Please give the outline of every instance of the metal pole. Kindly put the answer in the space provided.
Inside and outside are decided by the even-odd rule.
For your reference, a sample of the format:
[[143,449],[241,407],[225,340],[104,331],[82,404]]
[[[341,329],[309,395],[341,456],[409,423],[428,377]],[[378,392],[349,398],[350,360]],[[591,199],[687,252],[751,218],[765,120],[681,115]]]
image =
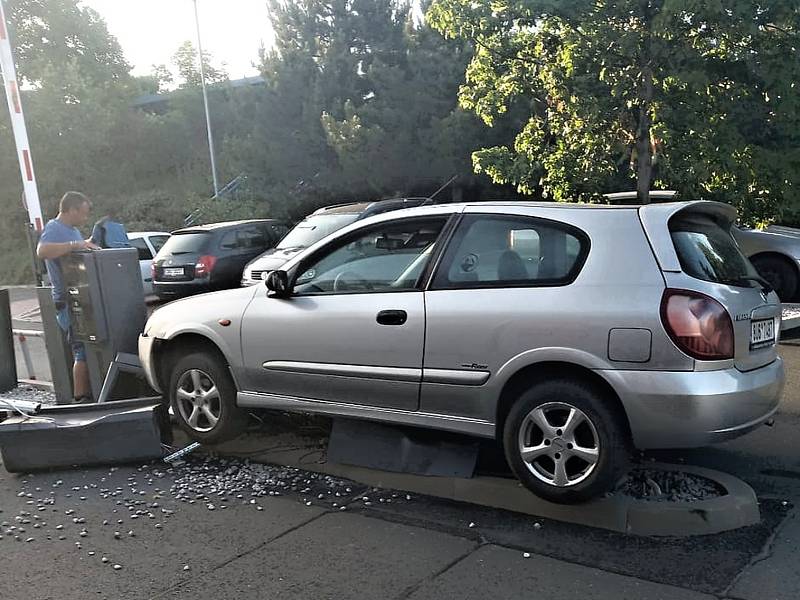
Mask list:
[[22,177],[23,191],[29,220],[36,232],[41,232],[43,228],[43,221],[38,192],[22,105],[19,83],[17,79],[12,49],[2,0],[0,0],[0,70],[3,76],[7,101],[18,157],[20,172]]
[[204,102],[206,122],[210,157],[214,191],[214,197],[218,197],[219,189],[215,155],[211,125],[207,92],[205,78],[203,53],[201,40],[197,0],[193,0],[196,23],[200,69],[202,93]]

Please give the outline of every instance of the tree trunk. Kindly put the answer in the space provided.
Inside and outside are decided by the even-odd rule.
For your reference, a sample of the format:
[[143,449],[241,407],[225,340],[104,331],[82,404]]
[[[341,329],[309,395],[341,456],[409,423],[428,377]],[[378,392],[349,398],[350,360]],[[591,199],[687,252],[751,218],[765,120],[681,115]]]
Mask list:
[[639,123],[636,142],[637,160],[637,199],[640,204],[648,204],[650,200],[650,191],[652,176],[651,123],[651,107],[654,89],[652,64],[651,27],[654,14],[654,7],[650,0],[640,0],[640,4],[644,26],[642,45],[640,82],[639,91]]
[[650,67],[645,67],[642,71],[639,124],[636,143],[637,155],[637,199],[640,204],[648,204],[652,177],[651,125],[651,117],[650,112],[653,93],[653,76]]

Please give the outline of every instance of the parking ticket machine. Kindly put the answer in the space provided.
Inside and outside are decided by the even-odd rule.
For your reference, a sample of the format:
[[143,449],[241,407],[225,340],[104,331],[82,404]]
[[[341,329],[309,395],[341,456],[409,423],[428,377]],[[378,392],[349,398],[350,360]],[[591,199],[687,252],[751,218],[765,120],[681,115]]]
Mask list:
[[109,366],[119,353],[137,354],[138,335],[143,331],[146,319],[146,310],[137,249],[131,248],[121,248],[73,253],[62,259],[63,274],[74,337],[85,345],[92,392],[94,399],[99,397]]

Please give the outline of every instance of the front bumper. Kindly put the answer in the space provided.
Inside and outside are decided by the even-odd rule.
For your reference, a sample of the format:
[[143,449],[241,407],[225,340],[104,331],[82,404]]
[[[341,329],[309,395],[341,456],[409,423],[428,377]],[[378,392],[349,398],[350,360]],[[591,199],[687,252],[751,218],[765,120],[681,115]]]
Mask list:
[[745,434],[767,421],[777,410],[784,384],[784,368],[782,359],[778,358],[770,364],[749,372],[741,372],[734,368],[715,371],[667,372],[645,371],[604,370],[598,371],[612,386],[618,394],[626,411],[635,446],[640,449],[658,449],[699,447],[731,439]]
[[150,386],[157,392],[163,394],[163,390],[160,387],[156,376],[153,349],[157,338],[149,337],[145,335],[139,335],[138,348],[139,358],[147,380]]

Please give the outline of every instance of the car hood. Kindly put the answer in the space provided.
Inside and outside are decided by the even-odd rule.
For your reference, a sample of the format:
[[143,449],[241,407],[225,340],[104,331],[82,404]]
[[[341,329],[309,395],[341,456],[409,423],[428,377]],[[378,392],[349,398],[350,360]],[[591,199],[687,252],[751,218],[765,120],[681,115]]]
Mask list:
[[238,321],[245,309],[256,292],[256,287],[238,288],[196,295],[168,303],[154,311],[146,323],[144,331],[145,335],[164,339],[171,338],[175,332],[183,330],[195,330],[199,327],[217,327],[219,319],[229,319],[233,321]]
[[249,271],[255,270],[258,271],[272,271],[281,268],[287,261],[295,256],[306,248],[298,247],[297,248],[279,249],[273,249],[266,252],[249,263],[246,268]]

